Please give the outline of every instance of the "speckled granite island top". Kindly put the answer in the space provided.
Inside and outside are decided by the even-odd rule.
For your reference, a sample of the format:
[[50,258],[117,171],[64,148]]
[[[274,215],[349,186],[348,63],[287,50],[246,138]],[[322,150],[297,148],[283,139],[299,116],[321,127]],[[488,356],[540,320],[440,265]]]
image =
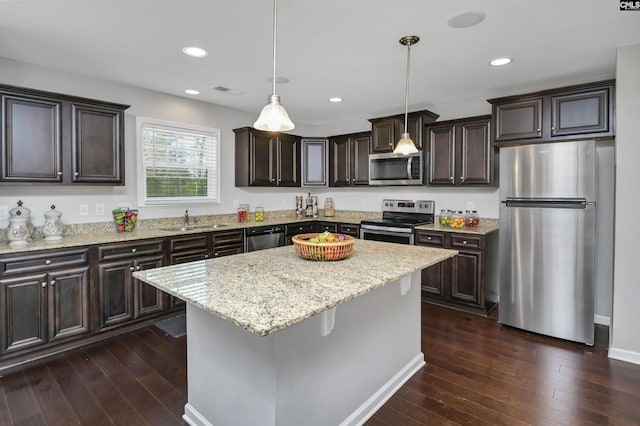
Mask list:
[[397,280],[402,277],[454,256],[458,251],[361,240],[356,240],[351,257],[338,261],[311,261],[300,258],[292,246],[288,246],[136,272],[134,276],[168,293],[254,333],[263,336],[300,322],[314,315]]

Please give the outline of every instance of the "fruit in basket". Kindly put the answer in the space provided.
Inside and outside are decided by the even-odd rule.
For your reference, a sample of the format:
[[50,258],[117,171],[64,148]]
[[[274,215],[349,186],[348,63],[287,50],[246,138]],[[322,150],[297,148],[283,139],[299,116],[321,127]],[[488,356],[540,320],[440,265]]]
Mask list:
[[338,237],[328,231],[324,231],[324,232],[315,237],[311,238],[308,240],[309,242],[322,243],[331,243],[339,241]]

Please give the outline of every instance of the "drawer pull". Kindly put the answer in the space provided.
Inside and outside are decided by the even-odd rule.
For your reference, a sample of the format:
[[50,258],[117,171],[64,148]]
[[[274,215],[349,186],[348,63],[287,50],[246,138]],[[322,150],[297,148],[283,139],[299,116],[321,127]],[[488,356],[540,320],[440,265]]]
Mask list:
[[46,259],[45,261],[45,265],[49,265],[53,262],[49,259]]
[[432,240],[432,237],[430,236],[426,238],[428,239],[426,240]]
[[136,248],[132,248],[131,252],[134,253],[138,252],[137,251],[137,249]]
[[463,243],[465,246],[467,244],[467,240],[463,240],[462,244]]

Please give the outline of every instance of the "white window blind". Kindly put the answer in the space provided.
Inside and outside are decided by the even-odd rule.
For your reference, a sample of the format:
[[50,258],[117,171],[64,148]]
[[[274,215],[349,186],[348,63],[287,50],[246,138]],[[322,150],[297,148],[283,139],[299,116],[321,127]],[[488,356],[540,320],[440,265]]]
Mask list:
[[210,202],[219,203],[219,157],[220,135],[219,129],[207,128],[143,118],[138,118],[138,145],[140,149],[142,164],[139,175],[141,200],[140,205],[166,205],[199,202]]

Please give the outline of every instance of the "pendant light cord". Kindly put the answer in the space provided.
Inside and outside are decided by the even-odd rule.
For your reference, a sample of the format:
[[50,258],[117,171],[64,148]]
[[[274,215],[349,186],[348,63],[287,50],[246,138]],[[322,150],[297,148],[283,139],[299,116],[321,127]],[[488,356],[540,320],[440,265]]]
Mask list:
[[409,84],[410,76],[410,51],[412,43],[408,43],[407,48],[407,59],[406,78],[405,101],[405,114],[404,133],[407,133],[408,109]]
[[273,86],[272,94],[276,96],[276,54],[277,32],[277,0],[274,0],[273,19],[273,77],[272,88]]

